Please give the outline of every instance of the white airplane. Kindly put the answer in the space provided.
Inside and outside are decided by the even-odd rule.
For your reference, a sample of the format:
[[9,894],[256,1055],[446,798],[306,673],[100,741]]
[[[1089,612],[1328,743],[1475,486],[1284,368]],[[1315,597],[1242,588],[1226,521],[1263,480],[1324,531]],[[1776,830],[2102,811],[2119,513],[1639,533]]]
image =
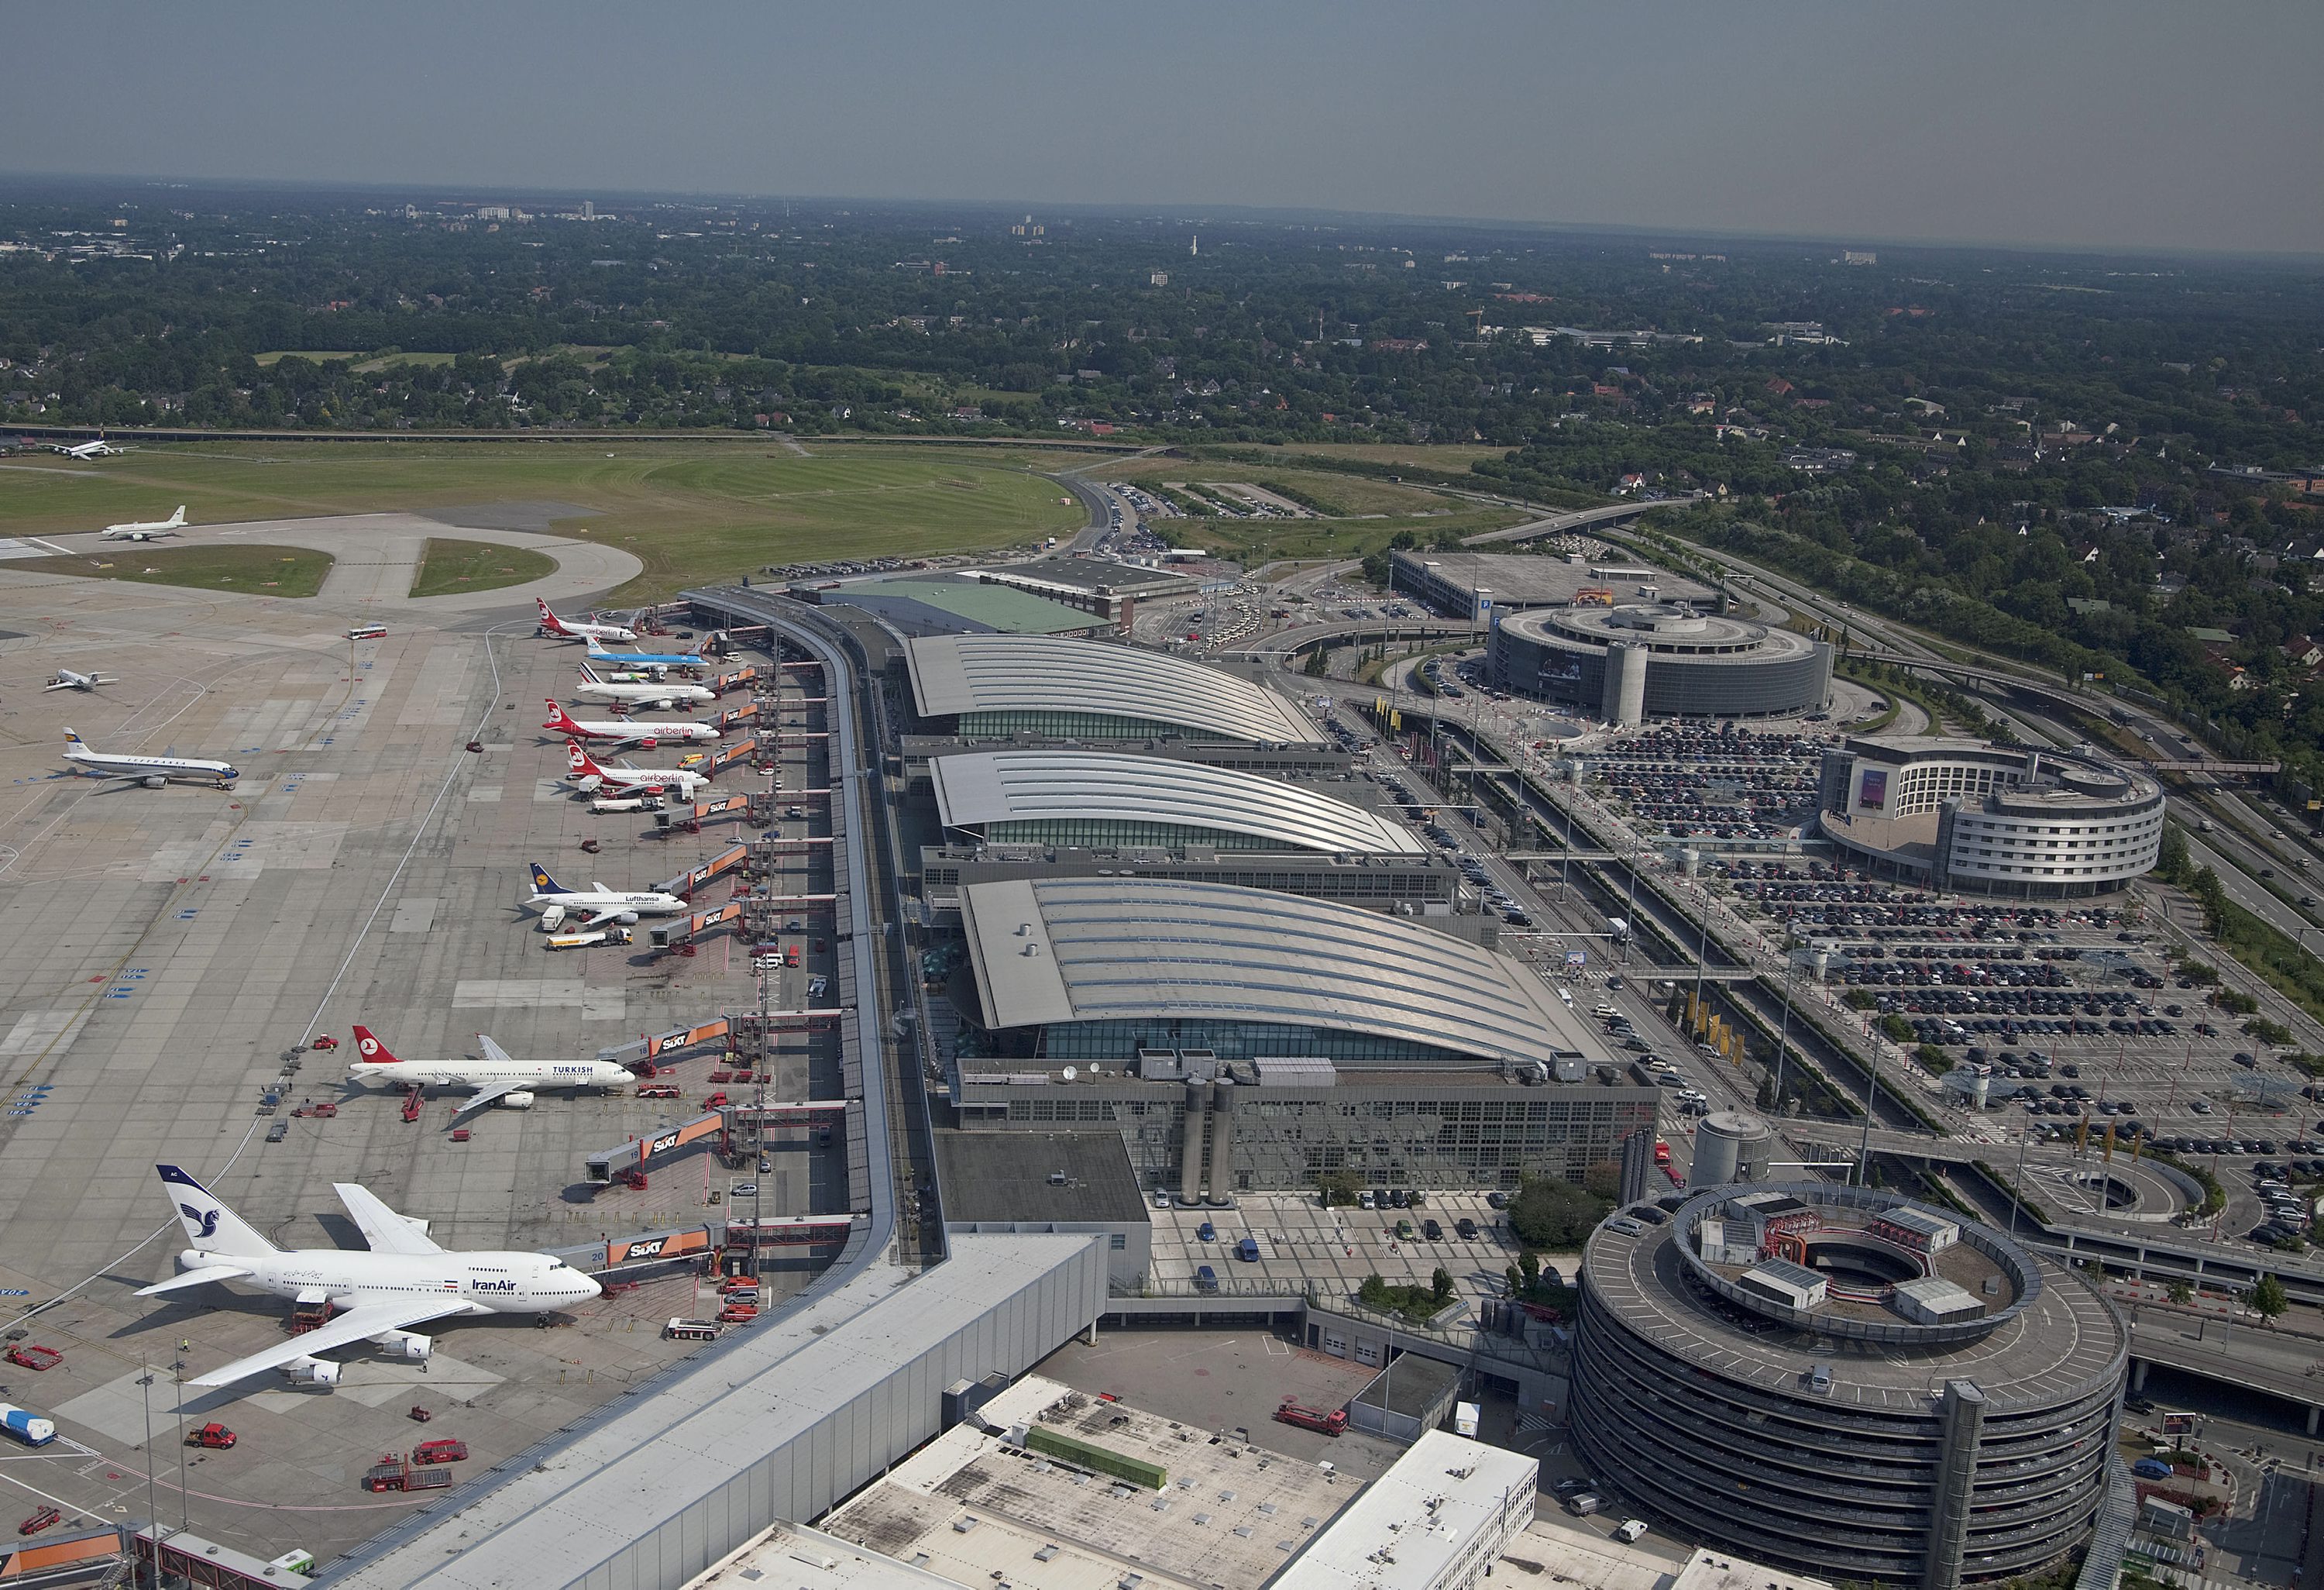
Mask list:
[[633,925],[641,916],[670,916],[689,913],[694,908],[683,896],[659,892],[616,892],[595,881],[586,890],[568,889],[559,884],[537,862],[530,866],[535,891],[525,903],[541,909],[541,929],[552,932],[575,920],[577,930],[593,930],[611,924]]
[[167,755],[154,756],[100,753],[69,726],[63,729],[68,746],[63,754],[75,772],[97,778],[130,780],[158,790],[171,781],[210,782],[224,790],[239,778],[238,770],[226,762]]
[[142,1297],[170,1293],[216,1281],[244,1280],[271,1294],[304,1302],[327,1302],[340,1312],[318,1328],[194,1378],[187,1383],[206,1387],[225,1386],[270,1369],[283,1369],[293,1380],[325,1385],[337,1384],[343,1367],[314,1354],[360,1341],[374,1341],[402,1359],[425,1360],[432,1354],[432,1339],[407,1328],[432,1320],[462,1316],[542,1312],[601,1296],[600,1284],[547,1253],[510,1252],[449,1253],[427,1235],[427,1222],[399,1215],[358,1184],[335,1184],[335,1190],[363,1234],[369,1250],[278,1249],[186,1172],[166,1163],[156,1168],[191,1244],[177,1256],[182,1273],[136,1293]]
[[626,1067],[606,1060],[521,1061],[511,1056],[486,1035],[478,1035],[481,1059],[458,1058],[434,1062],[409,1062],[399,1059],[364,1026],[353,1028],[359,1058],[348,1068],[348,1080],[359,1086],[375,1082],[421,1086],[475,1088],[479,1092],[455,1113],[454,1120],[493,1104],[505,1102],[517,1108],[530,1107],[534,1091],[548,1088],[622,1090],[637,1079]]
[[687,721],[574,720],[554,698],[547,700],[551,717],[540,726],[545,730],[560,731],[571,738],[609,740],[616,750],[632,745],[650,750],[664,740],[674,743],[715,742],[722,738],[719,730],[708,725]]
[[632,642],[637,638],[634,629],[615,624],[561,620],[549,607],[544,599],[537,598],[540,618],[539,626],[540,632],[565,639],[595,642],[602,641]]
[[706,686],[687,681],[622,683],[605,681],[584,664],[581,670],[586,681],[576,689],[577,698],[630,706],[645,706],[670,711],[681,704],[706,704],[716,700],[715,693]]
[[588,644],[586,653],[588,662],[595,667],[622,670],[658,681],[670,670],[702,670],[708,666],[699,653],[667,653],[616,652],[605,649],[593,640]]
[[44,691],[69,689],[90,691],[101,687],[119,682],[117,677],[100,673],[83,674],[60,667],[58,673],[44,683]]
[[51,450],[82,461],[125,453],[128,449],[111,444],[101,437],[92,441],[75,445],[53,444]]
[[141,541],[172,536],[187,525],[186,506],[180,504],[170,518],[162,521],[125,522],[108,526],[101,533],[101,540],[126,540]]
[[684,802],[693,800],[697,790],[711,782],[709,773],[690,769],[651,770],[636,768],[626,763],[611,770],[599,764],[577,741],[568,740],[568,772],[582,793],[595,793],[600,790],[653,790],[669,792]]

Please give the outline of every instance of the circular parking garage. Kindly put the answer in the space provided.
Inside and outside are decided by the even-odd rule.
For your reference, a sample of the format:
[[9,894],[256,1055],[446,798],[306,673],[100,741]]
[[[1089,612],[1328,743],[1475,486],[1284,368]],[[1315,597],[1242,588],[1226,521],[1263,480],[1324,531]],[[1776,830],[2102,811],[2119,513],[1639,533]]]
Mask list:
[[1649,602],[1614,606],[1577,605],[1538,609],[1502,620],[1493,629],[1489,668],[1498,688],[1581,709],[1603,721],[1628,725],[1648,718],[1766,716],[1811,712],[1824,704],[1831,682],[1831,648],[1825,642],[1748,620],[1698,612],[1684,604]]
[[2020,1577],[2063,1559],[2089,1531],[2105,1489],[2114,1412],[2126,1364],[2127,1335],[2113,1306],[2089,1283],[1987,1226],[1889,1193],[1806,1183],[1729,1185],[1701,1191],[1674,1212],[1637,1206],[1604,1222],[1584,1249],[1570,1425],[1582,1453],[1602,1479],[1707,1544],[1830,1579],[1942,1586]]

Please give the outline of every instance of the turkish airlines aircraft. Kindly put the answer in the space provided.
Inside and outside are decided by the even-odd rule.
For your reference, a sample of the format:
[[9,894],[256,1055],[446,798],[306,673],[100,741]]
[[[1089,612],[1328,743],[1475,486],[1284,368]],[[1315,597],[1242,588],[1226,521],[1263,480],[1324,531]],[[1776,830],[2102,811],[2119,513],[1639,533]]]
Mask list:
[[180,1167],[164,1164],[155,1167],[190,1244],[177,1256],[182,1273],[137,1292],[142,1297],[171,1293],[217,1281],[241,1280],[285,1299],[325,1299],[340,1312],[321,1327],[191,1379],[188,1383],[206,1387],[227,1385],[270,1369],[283,1369],[292,1379],[327,1386],[339,1382],[343,1366],[314,1354],[367,1339],[387,1347],[398,1357],[424,1361],[432,1354],[433,1340],[407,1327],[449,1317],[539,1312],[564,1308],[602,1295],[600,1284],[549,1254],[516,1252],[448,1253],[427,1236],[425,1222],[399,1215],[358,1184],[335,1184],[334,1189],[362,1232],[369,1251],[277,1248]]
[[537,598],[540,618],[539,628],[544,633],[565,639],[595,642],[602,641],[632,642],[637,638],[634,629],[614,624],[561,620],[549,607],[544,599]]
[[360,1085],[385,1084],[478,1089],[477,1095],[456,1110],[454,1119],[505,1099],[516,1105],[515,1097],[546,1088],[623,1090],[635,1080],[635,1074],[615,1062],[598,1060],[525,1061],[514,1058],[487,1036],[478,1035],[481,1059],[456,1058],[421,1062],[399,1060],[365,1026],[354,1027],[358,1059],[348,1068],[348,1081]]
[[540,726],[545,730],[561,731],[571,738],[609,740],[614,743],[612,748],[617,750],[633,745],[650,750],[664,740],[674,743],[715,742],[721,738],[720,732],[709,725],[686,721],[652,722],[623,719],[613,720],[575,720],[552,698],[546,701],[550,710],[550,718]]
[[634,768],[625,763],[611,770],[599,764],[577,741],[568,740],[568,772],[583,793],[593,793],[601,789],[625,790],[660,790],[675,794],[679,800],[691,801],[697,790],[711,782],[709,774],[690,769],[653,770]]

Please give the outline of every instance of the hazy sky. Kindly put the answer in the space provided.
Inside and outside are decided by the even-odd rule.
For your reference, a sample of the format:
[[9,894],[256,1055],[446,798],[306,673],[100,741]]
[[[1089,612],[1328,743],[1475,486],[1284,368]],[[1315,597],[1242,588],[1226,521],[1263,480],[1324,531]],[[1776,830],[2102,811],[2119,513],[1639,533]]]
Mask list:
[[6,6],[0,164],[9,171],[585,190],[668,190],[1167,207],[1277,206],[1820,236],[2324,252],[2323,0],[1608,0],[1588,5],[1411,0],[879,4],[97,4]]

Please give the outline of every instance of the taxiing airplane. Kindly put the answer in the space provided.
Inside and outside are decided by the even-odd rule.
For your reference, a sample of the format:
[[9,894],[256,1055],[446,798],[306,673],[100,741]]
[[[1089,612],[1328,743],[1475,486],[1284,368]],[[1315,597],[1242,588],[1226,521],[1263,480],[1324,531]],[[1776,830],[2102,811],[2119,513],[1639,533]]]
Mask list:
[[97,778],[130,780],[158,790],[171,781],[209,782],[223,790],[238,779],[238,770],[226,762],[205,759],[101,753],[68,726],[63,731],[68,744],[63,755],[76,772]]
[[710,773],[692,769],[650,770],[635,768],[625,763],[611,770],[597,763],[578,741],[568,740],[568,772],[582,793],[595,793],[600,790],[653,790],[669,792],[684,802],[693,800],[697,790],[711,782]]
[[78,445],[52,444],[51,450],[62,455],[83,460],[125,453],[128,449],[111,444],[101,437],[97,439]]
[[180,504],[169,520],[151,522],[132,522],[107,526],[101,533],[100,540],[126,540],[141,541],[172,536],[187,526],[186,506]]
[[57,674],[45,682],[43,690],[69,689],[88,691],[119,682],[117,677],[100,673],[83,674],[60,667]]
[[593,640],[588,643],[587,659],[592,665],[602,668],[633,670],[659,679],[663,670],[673,669],[702,669],[708,666],[698,653],[656,654],[633,652],[617,652],[606,650]]
[[576,689],[578,698],[625,705],[651,707],[665,710],[674,709],[681,704],[706,704],[716,700],[715,693],[706,686],[683,681],[669,681],[659,683],[622,683],[606,681],[585,664],[581,670],[586,682]]
[[525,903],[541,909],[541,928],[551,932],[575,920],[580,930],[595,929],[611,924],[633,925],[641,915],[664,916],[685,914],[694,908],[683,896],[659,892],[616,892],[594,880],[588,889],[569,889],[558,883],[537,862],[530,865],[534,892]]
[[221,1387],[271,1369],[282,1369],[291,1379],[323,1385],[337,1384],[343,1366],[315,1354],[368,1339],[406,1360],[429,1359],[434,1342],[409,1327],[453,1317],[539,1312],[559,1308],[602,1295],[600,1284],[556,1258],[543,1253],[510,1252],[450,1253],[428,1237],[426,1222],[399,1215],[359,1184],[335,1184],[334,1189],[361,1231],[369,1251],[277,1248],[180,1168],[165,1164],[155,1167],[191,1244],[177,1256],[183,1273],[137,1292],[141,1298],[175,1292],[215,1281],[246,1280],[262,1290],[293,1300],[325,1299],[341,1311],[320,1327],[189,1380],[191,1386]]
[[358,1059],[348,1068],[348,1081],[360,1085],[375,1083],[477,1089],[477,1094],[454,1114],[454,1121],[475,1110],[503,1101],[515,1107],[530,1106],[534,1091],[550,1088],[613,1090],[624,1089],[636,1080],[635,1074],[618,1063],[600,1059],[539,1061],[517,1060],[487,1036],[477,1037],[482,1058],[425,1062],[399,1060],[365,1026],[354,1027]]
[[595,643],[601,641],[633,642],[636,638],[636,630],[616,624],[563,620],[555,615],[544,599],[537,598],[540,617],[539,627],[540,632],[568,640],[581,640]]
[[687,721],[574,720],[555,699],[548,699],[551,717],[540,726],[545,730],[559,731],[573,738],[613,741],[614,750],[634,745],[650,750],[659,743],[715,742],[722,738],[718,730],[707,725]]

